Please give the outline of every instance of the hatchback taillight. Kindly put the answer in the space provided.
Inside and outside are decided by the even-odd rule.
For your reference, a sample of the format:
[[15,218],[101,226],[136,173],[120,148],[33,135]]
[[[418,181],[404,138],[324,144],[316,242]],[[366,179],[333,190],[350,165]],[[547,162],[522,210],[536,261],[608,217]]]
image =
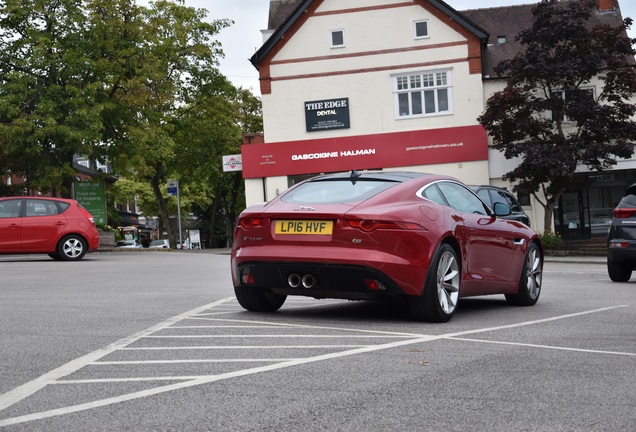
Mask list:
[[91,213],[87,211],[84,207],[80,206],[78,206],[78,207],[82,213],[86,216],[89,221],[94,224],[95,222],[94,218]]
[[636,212],[636,208],[615,208],[613,212],[613,216],[616,218],[628,218],[633,216]]

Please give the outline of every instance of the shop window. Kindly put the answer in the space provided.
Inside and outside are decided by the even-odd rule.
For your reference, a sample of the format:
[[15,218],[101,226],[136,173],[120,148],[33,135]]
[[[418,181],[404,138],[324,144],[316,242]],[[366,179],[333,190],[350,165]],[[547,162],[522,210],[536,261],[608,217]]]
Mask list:
[[429,37],[429,31],[428,20],[422,20],[420,21],[414,21],[414,27],[415,37],[416,39],[427,38]]
[[344,47],[345,43],[344,30],[340,29],[336,29],[338,30],[332,30],[331,33],[331,47],[333,48],[337,48]]
[[403,74],[393,76],[394,96],[395,102],[396,118],[408,118],[438,115],[452,114],[452,93],[451,72],[447,70],[446,71],[424,72],[419,73]]

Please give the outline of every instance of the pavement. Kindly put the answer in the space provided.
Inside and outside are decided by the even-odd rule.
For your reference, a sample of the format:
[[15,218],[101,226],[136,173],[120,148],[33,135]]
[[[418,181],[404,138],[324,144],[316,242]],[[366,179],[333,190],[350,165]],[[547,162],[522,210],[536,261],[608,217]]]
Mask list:
[[[97,252],[134,252],[167,253],[201,253],[225,255],[230,255],[231,252],[231,248],[217,248],[201,249],[183,250],[161,249],[152,249],[142,248],[138,249],[124,248],[118,248],[100,247]],[[573,263],[586,264],[606,264],[606,256],[590,256],[568,255],[560,255],[552,254],[548,251],[545,257],[545,262]]]
[[596,256],[556,256],[547,254],[544,259],[545,262],[575,263],[584,264],[601,264],[605,265],[607,261],[606,257]]

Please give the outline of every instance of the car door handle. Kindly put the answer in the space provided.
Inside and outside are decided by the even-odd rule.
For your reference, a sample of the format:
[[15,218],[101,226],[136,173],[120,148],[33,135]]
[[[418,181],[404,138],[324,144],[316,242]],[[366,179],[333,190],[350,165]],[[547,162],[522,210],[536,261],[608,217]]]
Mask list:
[[66,223],[62,221],[57,221],[55,224],[55,225],[60,226],[66,225]]
[[515,245],[523,245],[525,243],[525,239],[523,238],[515,238],[513,241]]

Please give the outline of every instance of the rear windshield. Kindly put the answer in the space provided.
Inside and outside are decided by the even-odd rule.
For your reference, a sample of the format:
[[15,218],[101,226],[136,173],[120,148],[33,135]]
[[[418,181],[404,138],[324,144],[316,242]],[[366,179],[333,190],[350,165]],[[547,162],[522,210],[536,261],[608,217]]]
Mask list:
[[632,187],[630,187],[625,196],[621,199],[621,203],[628,206],[636,206],[636,188]]
[[308,204],[325,204],[359,202],[365,200],[400,183],[393,181],[385,181],[372,179],[368,180],[358,179],[354,181],[347,179],[334,179],[332,180],[323,180],[306,182],[293,189],[282,197],[282,201],[289,203]]

